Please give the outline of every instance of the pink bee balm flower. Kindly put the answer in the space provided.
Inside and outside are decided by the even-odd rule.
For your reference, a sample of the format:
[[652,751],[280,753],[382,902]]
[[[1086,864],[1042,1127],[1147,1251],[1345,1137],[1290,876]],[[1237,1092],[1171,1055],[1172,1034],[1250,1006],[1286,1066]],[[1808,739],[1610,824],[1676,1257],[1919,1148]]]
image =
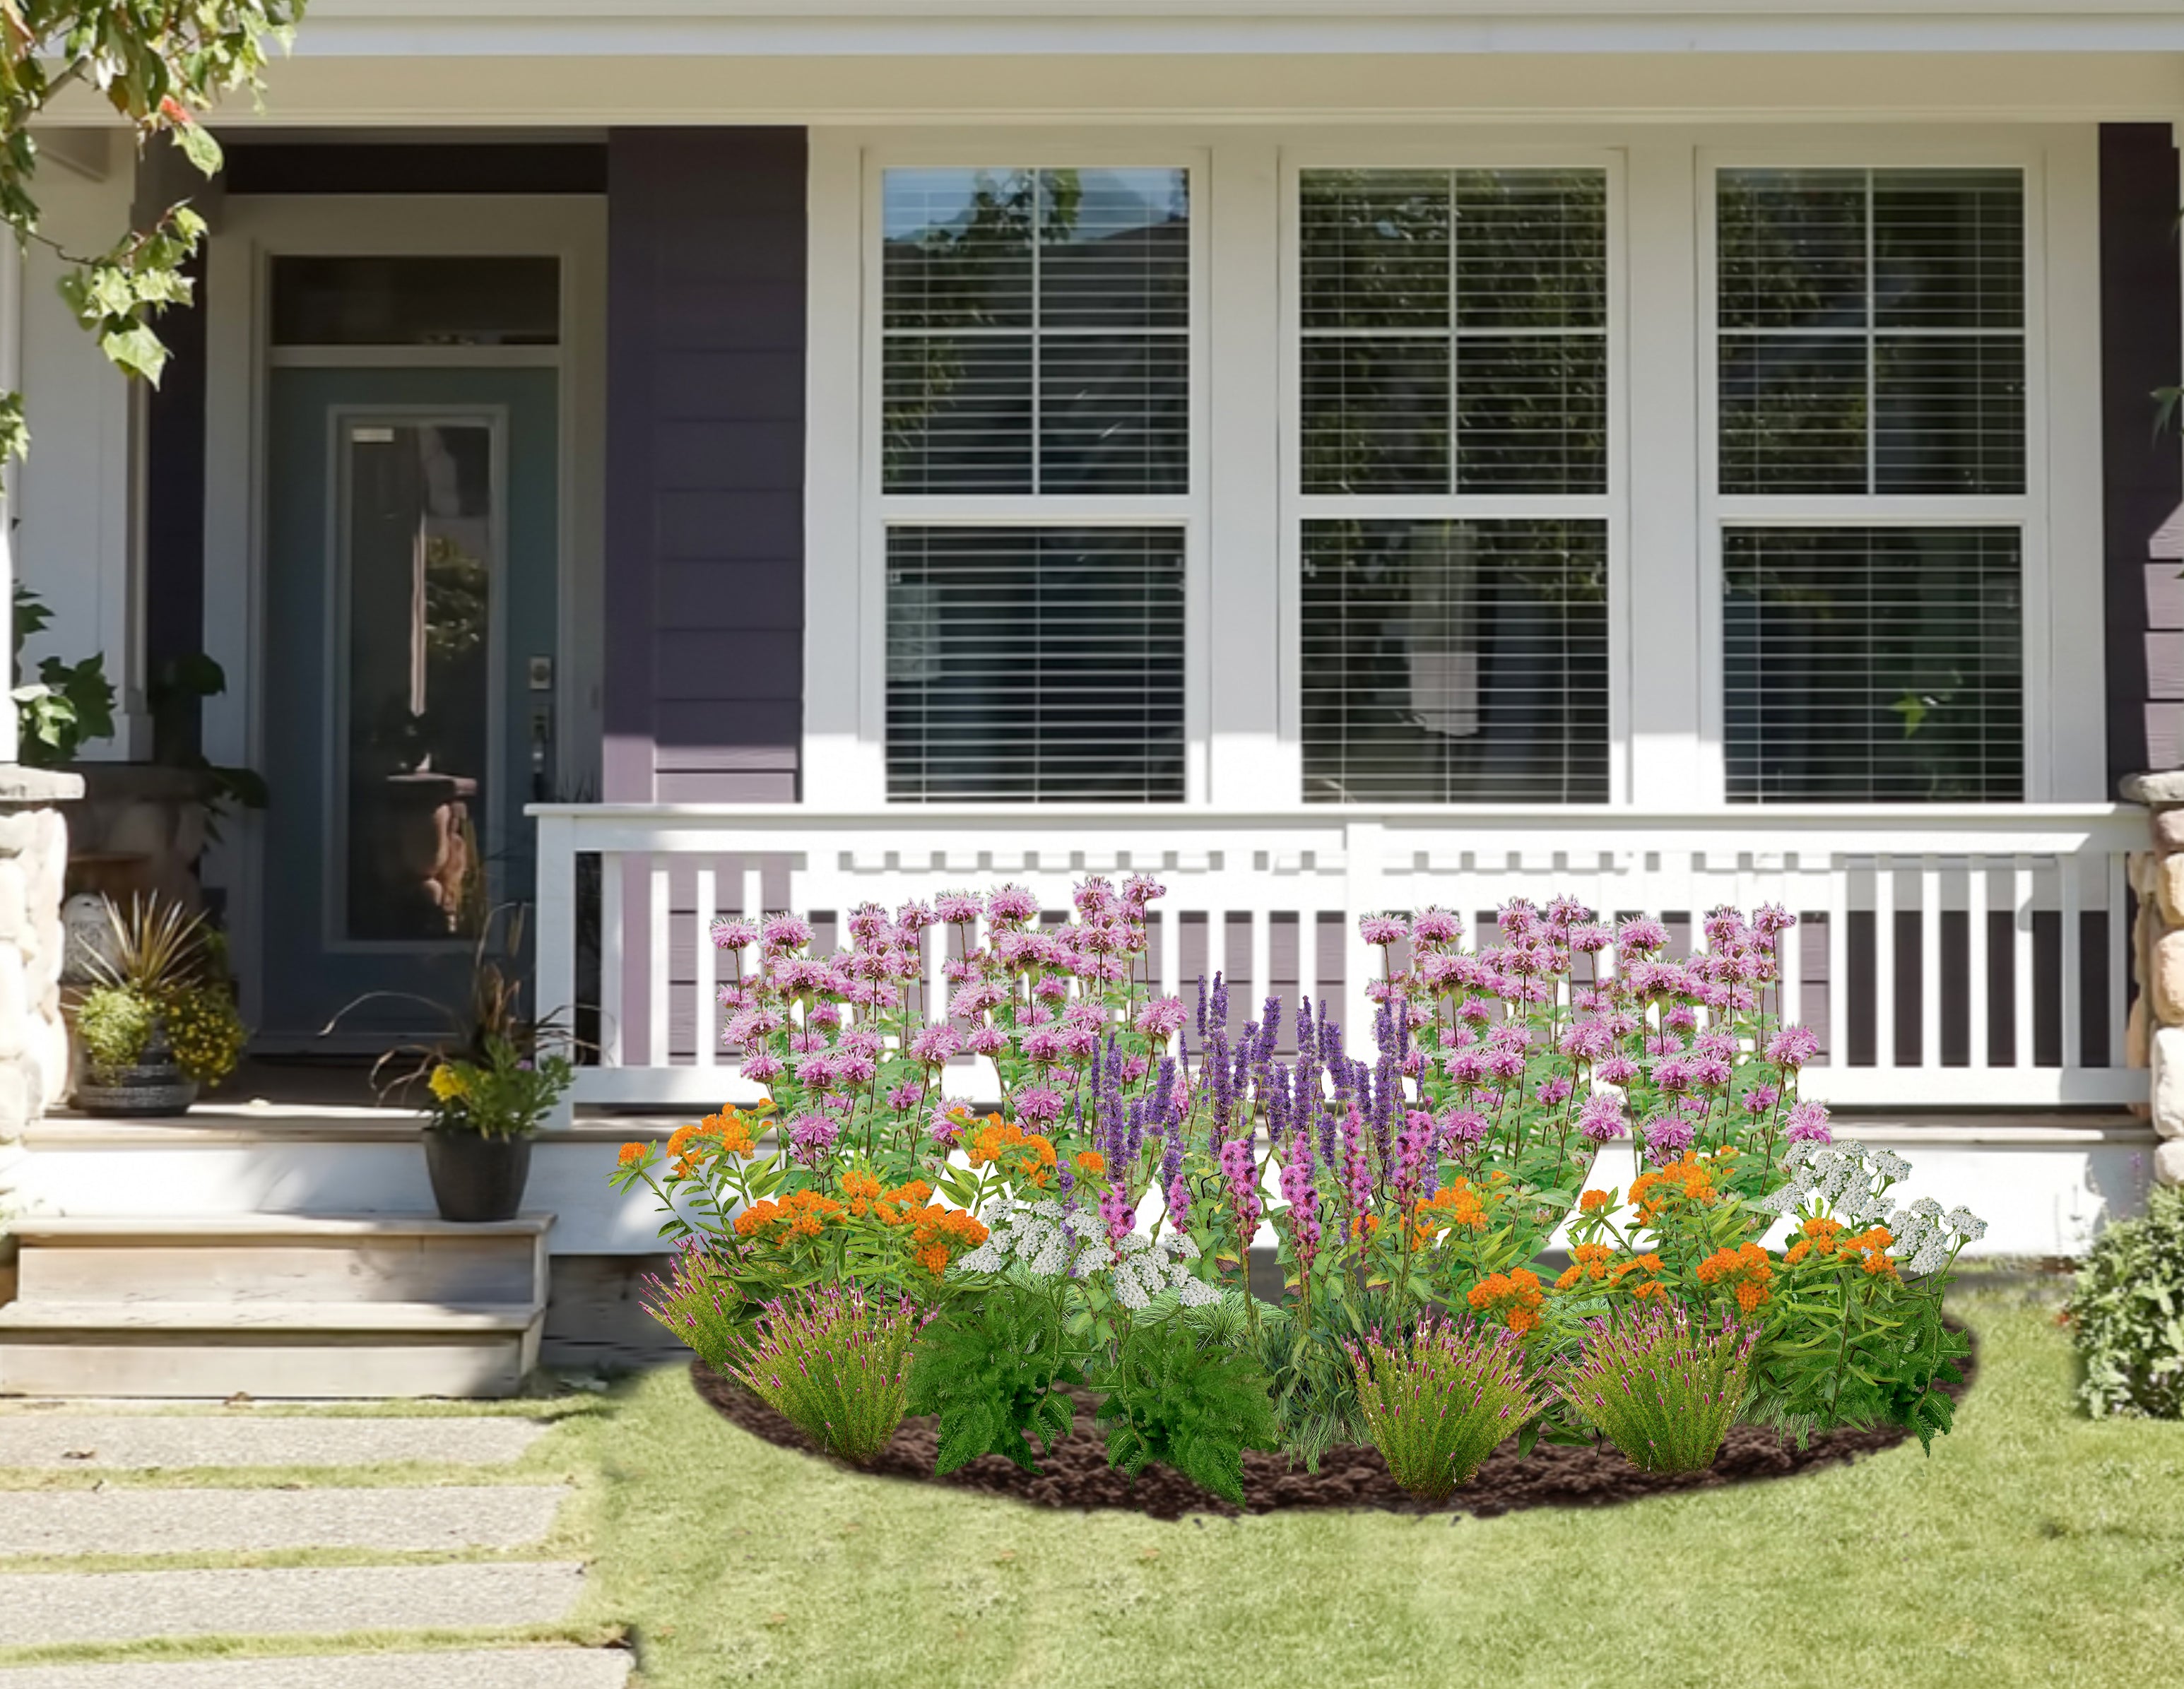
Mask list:
[[1595,1094],[1580,1108],[1578,1123],[1580,1132],[1587,1140],[1596,1144],[1604,1144],[1623,1136],[1627,1129],[1627,1123],[1620,1103],[1612,1096]]
[[1669,942],[1669,935],[1665,926],[1655,919],[1641,916],[1624,922],[1618,933],[1617,942],[1618,949],[1627,953],[1646,954],[1665,948]]
[[1765,1052],[1767,1060],[1780,1067],[1794,1070],[1809,1062],[1819,1051],[1819,1038],[1811,1029],[1802,1026],[1789,1026],[1777,1031],[1769,1041]]
[[1462,923],[1453,914],[1438,908],[1429,908],[1417,915],[1412,924],[1412,934],[1422,942],[1443,943],[1457,939],[1463,931]]
[[944,1025],[924,1028],[911,1039],[910,1052],[912,1058],[927,1065],[939,1065],[945,1063],[963,1047],[962,1037],[952,1028]]
[[1361,918],[1359,924],[1360,934],[1365,942],[1378,946],[1387,946],[1401,941],[1408,935],[1408,928],[1401,920],[1390,915],[1369,915]]
[[763,925],[760,935],[766,946],[771,949],[788,950],[798,948],[811,943],[813,936],[812,930],[807,922],[792,914],[783,914],[769,917]]
[[1173,1036],[1183,1026],[1186,1011],[1179,997],[1164,997],[1153,1000],[1139,1010],[1134,1023],[1135,1030],[1143,1036],[1163,1043]]
[[951,892],[941,894],[934,900],[934,912],[938,920],[947,924],[967,924],[976,921],[981,909],[980,901],[974,894],[966,892]]
[[1020,1091],[1015,1101],[1015,1111],[1022,1120],[1043,1129],[1061,1117],[1064,1108],[1064,1099],[1058,1092],[1046,1086],[1031,1086]]
[[739,917],[717,917],[712,923],[710,930],[712,941],[716,947],[730,950],[740,950],[756,942],[760,935],[758,926]]
[[996,1057],[1006,1052],[1009,1044],[1009,1036],[1004,1029],[989,1025],[974,1029],[968,1036],[967,1047],[975,1054],[989,1058]]
[[1811,1142],[1821,1144],[1832,1143],[1832,1132],[1828,1122],[1828,1112],[1825,1105],[1817,1102],[1801,1102],[1792,1107],[1787,1118],[1787,1139],[1791,1142]]
[[761,1052],[748,1057],[741,1064],[741,1072],[744,1076],[760,1084],[768,1084],[778,1079],[785,1070],[783,1063],[771,1052]]
[[1039,900],[1026,889],[1012,884],[996,889],[988,898],[987,913],[997,925],[1018,925],[1036,917],[1039,912]]

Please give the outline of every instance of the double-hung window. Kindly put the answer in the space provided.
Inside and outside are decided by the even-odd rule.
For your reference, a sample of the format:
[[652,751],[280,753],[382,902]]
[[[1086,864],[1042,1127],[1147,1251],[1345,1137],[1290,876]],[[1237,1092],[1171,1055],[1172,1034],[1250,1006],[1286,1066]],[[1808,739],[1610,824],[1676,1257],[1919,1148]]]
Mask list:
[[885,560],[887,790],[900,801],[1175,801],[1185,797],[1185,583],[1192,483],[1193,247],[1190,177],[1183,168],[888,168],[880,173],[879,475]]
[[1296,174],[1298,439],[1293,485],[1301,572],[1301,708],[1305,797],[1319,802],[1603,802],[1609,795],[1609,176],[1603,167],[1479,169],[1302,169]]
[[2027,504],[2025,183],[2014,168],[1722,168],[1714,171],[1716,432],[1715,494],[1722,561],[1723,731],[1727,796],[1741,801],[2015,801],[2025,795],[2023,589]]

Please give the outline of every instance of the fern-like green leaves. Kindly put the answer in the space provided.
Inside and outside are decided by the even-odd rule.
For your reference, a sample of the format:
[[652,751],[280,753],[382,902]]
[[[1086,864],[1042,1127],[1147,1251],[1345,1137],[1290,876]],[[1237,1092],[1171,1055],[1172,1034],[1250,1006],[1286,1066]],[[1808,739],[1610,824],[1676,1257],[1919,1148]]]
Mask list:
[[959,1299],[928,1329],[916,1353],[910,1381],[910,1411],[939,1416],[940,1440],[935,1472],[943,1475],[988,1453],[1001,1454],[1030,1472],[1039,1472],[1031,1445],[1036,1440],[1048,1451],[1072,1428],[1073,1408],[1066,1388],[1085,1381],[1065,1342],[1060,1303],[1047,1289],[1005,1283],[983,1296]]
[[1196,1320],[1179,1313],[1134,1322],[1121,1342],[1114,1364],[1102,1381],[1107,1392],[1097,1414],[1106,1428],[1110,1464],[1134,1479],[1150,1462],[1159,1461],[1234,1505],[1243,1506],[1241,1455],[1246,1447],[1270,1451],[1279,1447],[1269,1381],[1255,1358],[1215,1328],[1227,1315],[1217,1307]]

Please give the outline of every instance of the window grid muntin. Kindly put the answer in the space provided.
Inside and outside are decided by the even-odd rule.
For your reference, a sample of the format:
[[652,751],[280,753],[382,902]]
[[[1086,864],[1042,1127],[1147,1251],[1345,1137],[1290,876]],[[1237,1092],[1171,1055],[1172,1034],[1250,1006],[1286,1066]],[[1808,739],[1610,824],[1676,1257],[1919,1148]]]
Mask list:
[[[1714,231],[1711,288],[1714,323],[1713,447],[1708,476],[1715,486],[1740,497],[1784,498],[1814,493],[1858,496],[2013,497],[2025,494],[2030,484],[2034,436],[2031,402],[2032,206],[2029,172],[2014,165],[1831,165],[1722,167],[1713,171],[1711,189]],[[1771,326],[1729,325],[1724,310],[1726,242],[1721,225],[1728,178],[1786,175],[1859,177],[1862,183],[1862,324],[1833,328],[1808,322],[1786,322]],[[1728,346],[1736,342],[1755,344],[1768,340],[1840,342],[1864,348],[1863,427],[1864,464],[1863,489],[1805,487],[1773,493],[1731,475]],[[1892,339],[1903,345],[1957,340],[2012,347],[2017,351],[2014,475],[2003,479],[2014,484],[1949,488],[1881,486],[1880,346]],[[1956,325],[1924,322],[1886,324],[1880,304],[1879,205],[1884,176],[1906,184],[1955,176],[1973,187],[2008,177],[2016,184],[2014,324]],[[1983,402],[1974,417],[1982,447],[1989,413]]]

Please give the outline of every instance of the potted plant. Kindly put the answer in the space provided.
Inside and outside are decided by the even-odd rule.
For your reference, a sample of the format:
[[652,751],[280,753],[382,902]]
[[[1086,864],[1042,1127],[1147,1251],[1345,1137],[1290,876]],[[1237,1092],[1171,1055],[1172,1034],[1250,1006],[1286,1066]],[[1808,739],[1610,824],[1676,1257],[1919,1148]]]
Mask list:
[[382,1055],[374,1067],[374,1086],[383,1101],[421,1102],[430,1117],[423,1134],[429,1175],[441,1217],[454,1221],[480,1222],[511,1219],[518,1213],[527,1179],[532,1137],[572,1083],[579,1042],[557,1018],[526,1014],[521,963],[525,925],[523,906],[505,905],[484,912],[478,923],[467,1002],[459,1006],[409,992],[369,992],[345,1007],[326,1029],[330,1033],[349,1013],[375,1002],[398,1001],[424,1007],[444,1025],[446,1036],[437,1042],[405,1044]]
[[201,1088],[217,1085],[234,1070],[247,1038],[221,960],[218,937],[203,917],[165,899],[137,897],[124,909],[109,898],[105,905],[112,940],[86,958],[94,981],[76,1004],[74,1025],[83,1059],[75,1101],[87,1113],[105,1115],[143,1115],[181,1112],[193,1102]]
[[507,1038],[491,1036],[479,1058],[438,1058],[427,1075],[432,1119],[424,1133],[428,1173],[437,1207],[443,1220],[472,1222],[505,1220],[518,1214],[527,1179],[532,1136],[573,1081],[573,1064],[559,1051],[523,1053]]

